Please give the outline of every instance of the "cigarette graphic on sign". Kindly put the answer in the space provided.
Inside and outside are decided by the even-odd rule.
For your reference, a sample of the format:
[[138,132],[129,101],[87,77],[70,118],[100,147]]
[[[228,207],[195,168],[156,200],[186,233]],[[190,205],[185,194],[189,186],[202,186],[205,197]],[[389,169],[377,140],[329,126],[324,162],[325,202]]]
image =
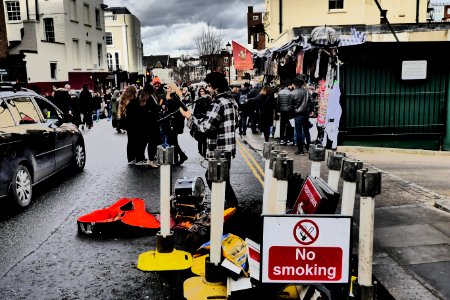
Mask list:
[[306,219],[301,221],[300,221],[295,225],[294,230],[294,237],[298,243],[299,243],[303,245],[309,245],[315,242],[317,239],[319,235],[319,231],[318,226],[315,222],[311,220]]

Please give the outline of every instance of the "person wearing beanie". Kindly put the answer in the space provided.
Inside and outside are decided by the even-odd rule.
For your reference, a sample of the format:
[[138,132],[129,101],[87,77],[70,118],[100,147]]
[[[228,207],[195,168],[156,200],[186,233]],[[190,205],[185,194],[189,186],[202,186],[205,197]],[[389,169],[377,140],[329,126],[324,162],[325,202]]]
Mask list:
[[[180,109],[181,114],[187,119],[187,125],[189,129],[204,133],[207,137],[207,157],[212,159],[215,150],[226,151],[230,151],[233,159],[235,157],[236,151],[236,142],[235,138],[238,119],[238,106],[232,94],[229,92],[227,80],[223,74],[216,72],[212,72],[207,75],[204,80],[207,84],[207,90],[213,99],[205,118],[200,119],[193,116],[189,110],[185,111]],[[238,202],[236,196],[230,182],[230,175],[226,182],[225,197],[227,207],[238,207]],[[208,171],[205,175],[209,186],[211,189],[211,182],[208,178]]]

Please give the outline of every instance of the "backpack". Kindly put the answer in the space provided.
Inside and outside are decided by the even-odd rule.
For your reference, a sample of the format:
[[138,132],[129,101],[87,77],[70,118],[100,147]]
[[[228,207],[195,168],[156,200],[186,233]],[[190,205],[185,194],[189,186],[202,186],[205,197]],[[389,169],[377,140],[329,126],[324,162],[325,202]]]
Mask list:
[[247,104],[247,94],[241,94],[239,100],[239,105],[243,105]]

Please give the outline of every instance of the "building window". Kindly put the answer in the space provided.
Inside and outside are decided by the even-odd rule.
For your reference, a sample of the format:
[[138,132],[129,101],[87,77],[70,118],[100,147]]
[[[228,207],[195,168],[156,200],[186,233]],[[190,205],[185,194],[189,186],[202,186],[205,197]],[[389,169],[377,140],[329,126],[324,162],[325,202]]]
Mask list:
[[101,10],[95,9],[96,26],[96,28],[100,29],[101,27],[100,11]]
[[113,40],[112,33],[110,32],[105,32],[105,37],[106,45],[113,45]]
[[73,44],[72,49],[72,53],[73,65],[75,68],[79,68],[79,41],[74,39],[72,43]]
[[113,70],[113,62],[112,55],[111,53],[107,53],[107,58],[108,70],[111,71]]
[[329,0],[329,10],[336,9],[343,9],[344,7],[344,0]]
[[70,13],[70,20],[77,21],[77,15],[76,4],[76,0],[71,0],[69,5],[71,6],[69,7]]
[[91,42],[86,42],[86,68],[92,68],[92,46]]
[[57,63],[50,63],[50,67],[51,79],[56,80],[57,78],[56,74],[57,72]]
[[97,53],[98,63],[98,67],[101,67],[102,65],[102,44],[97,44]]
[[116,70],[120,69],[119,60],[119,54],[117,51],[115,54],[115,60]]
[[256,20],[254,21],[259,20],[259,16],[253,16],[253,20]]
[[50,42],[55,42],[55,36],[54,27],[53,18],[45,18],[43,19],[44,23],[44,35],[45,41]]
[[7,13],[8,17],[8,20],[11,21],[21,20],[20,10],[20,6],[19,1],[7,1],[6,4]]
[[90,24],[90,19],[89,4],[84,3],[83,7],[84,13],[84,24],[86,25],[90,25],[91,23]]

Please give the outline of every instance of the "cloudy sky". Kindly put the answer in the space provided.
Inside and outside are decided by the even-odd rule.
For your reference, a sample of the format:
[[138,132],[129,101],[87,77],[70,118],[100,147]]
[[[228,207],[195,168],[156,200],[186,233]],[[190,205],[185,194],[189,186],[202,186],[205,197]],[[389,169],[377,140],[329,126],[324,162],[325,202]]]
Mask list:
[[144,0],[104,0],[104,3],[110,7],[125,7],[140,20],[142,40],[144,48],[144,55],[170,54],[172,56],[178,56],[182,54],[197,55],[194,39],[209,25],[221,31],[225,45],[229,41],[234,40],[246,46],[247,42],[247,36],[246,19],[248,6],[253,6],[255,12],[264,12],[264,0]]

